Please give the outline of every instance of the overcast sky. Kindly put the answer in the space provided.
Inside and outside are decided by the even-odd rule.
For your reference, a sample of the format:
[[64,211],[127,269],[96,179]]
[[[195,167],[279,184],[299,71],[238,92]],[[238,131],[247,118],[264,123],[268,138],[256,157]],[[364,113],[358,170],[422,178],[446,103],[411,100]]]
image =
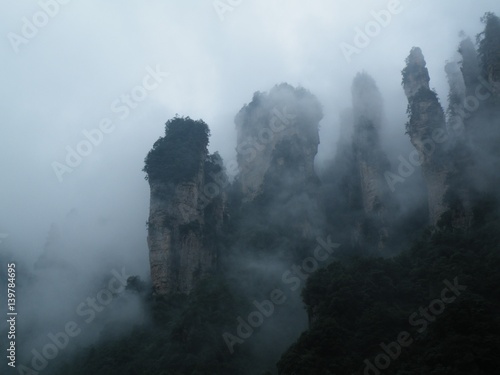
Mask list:
[[[255,91],[265,91],[282,82],[303,86],[316,95],[324,107],[325,116],[321,124],[320,158],[327,158],[334,153],[339,111],[351,104],[350,88],[353,76],[364,69],[376,79],[385,100],[386,130],[394,140],[404,139],[406,100],[402,89],[400,72],[412,46],[420,46],[426,57],[431,76],[431,85],[436,88],[444,105],[447,92],[443,63],[455,57],[461,29],[473,37],[481,30],[480,17],[487,11],[500,12],[499,0],[401,0],[396,13],[378,32],[375,28],[369,45],[346,59],[341,47],[342,42],[354,45],[355,28],[365,29],[374,18],[373,14],[394,5],[394,0],[230,0],[219,2],[232,4],[216,11],[213,0],[152,0],[146,1],[102,0],[68,1],[58,9],[50,8],[51,17],[39,13],[41,1],[4,1],[0,18],[1,84],[0,193],[0,234],[10,235],[0,246],[23,244],[17,250],[36,255],[40,252],[52,222],[61,222],[73,207],[87,217],[113,222],[114,233],[142,260],[139,272],[147,272],[146,222],[149,208],[149,188],[142,171],[144,157],[156,139],[163,134],[165,122],[176,114],[204,119],[212,129],[210,151],[219,150],[226,163],[235,157],[236,137],[233,120],[240,107],[250,101]],[[75,149],[86,138],[82,132],[98,128],[107,119],[112,121],[102,139],[72,171],[58,177],[54,171],[54,162],[65,164],[68,147]],[[122,95],[133,92],[140,101],[126,104]],[[34,27],[26,24],[26,20],[39,25]]]

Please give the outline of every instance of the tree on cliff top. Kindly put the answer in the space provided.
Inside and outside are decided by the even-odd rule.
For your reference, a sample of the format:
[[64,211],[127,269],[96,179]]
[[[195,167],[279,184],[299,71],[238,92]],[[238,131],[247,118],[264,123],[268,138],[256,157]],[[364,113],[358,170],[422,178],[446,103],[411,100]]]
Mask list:
[[195,176],[208,154],[208,147],[210,132],[208,125],[203,120],[193,120],[188,117],[176,117],[166,122],[165,136],[158,139],[149,152],[145,160],[145,166],[143,171],[147,173],[145,179],[151,181],[158,181],[174,183],[174,184],[188,181]]

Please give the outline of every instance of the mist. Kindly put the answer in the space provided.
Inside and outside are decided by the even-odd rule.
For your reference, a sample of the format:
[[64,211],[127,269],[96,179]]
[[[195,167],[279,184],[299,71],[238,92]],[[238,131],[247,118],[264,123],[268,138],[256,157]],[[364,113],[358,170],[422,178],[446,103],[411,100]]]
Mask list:
[[[226,166],[236,162],[238,144],[235,117],[256,92],[269,92],[277,84],[285,83],[308,90],[320,103],[323,116],[319,122],[319,147],[314,163],[319,175],[328,170],[344,139],[351,140],[350,129],[342,129],[353,103],[352,82],[359,72],[370,74],[381,96],[370,101],[377,119],[381,147],[392,169],[414,149],[405,130],[408,102],[401,84],[401,72],[411,48],[418,45],[425,55],[432,84],[444,109],[448,108],[449,81],[445,69],[446,62],[461,60],[457,49],[465,34],[473,40],[482,29],[480,17],[489,11],[500,14],[498,0],[431,1],[427,0],[288,1],[166,1],[130,2],[89,0],[84,2],[42,0],[38,2],[6,3],[0,15],[1,84],[0,209],[0,286],[5,284],[7,264],[16,263],[19,342],[17,363],[29,365],[33,348],[40,352],[49,334],[63,331],[68,322],[77,322],[82,331],[72,339],[65,353],[69,355],[104,338],[126,336],[134,325],[151,320],[138,291],[127,287],[127,278],[137,276],[145,289],[151,286],[146,222],[149,214],[150,190],[143,171],[144,159],[156,140],[164,134],[165,122],[177,115],[205,120],[211,131],[209,153],[219,152]],[[263,260],[235,246],[233,273],[245,270],[264,280],[280,277],[289,267],[281,244],[275,244],[276,258]],[[255,341],[255,350],[273,350],[272,359],[307,327],[307,319],[298,292],[289,294],[294,306],[282,324],[295,323],[295,329],[277,338],[279,350],[270,346],[258,349],[269,335],[280,336],[281,326],[268,325]],[[423,200],[421,173],[416,173],[395,189],[399,217],[415,212]],[[107,288],[113,277],[121,282],[119,292],[111,292],[112,301],[87,324],[80,305]],[[283,208],[275,207],[272,214],[276,222],[295,209],[313,206],[305,194]],[[356,41],[358,30],[364,30],[375,20],[380,26],[361,47]],[[257,287],[249,285],[237,291],[250,299],[263,297]],[[488,153],[479,164],[492,174]],[[314,224],[325,220],[319,213],[311,212]],[[232,181],[237,173],[231,168],[226,169]],[[7,326],[3,321],[0,328],[2,335]],[[381,11],[391,16],[382,20]],[[319,230],[315,236],[329,235]],[[2,290],[2,301],[8,299]]]

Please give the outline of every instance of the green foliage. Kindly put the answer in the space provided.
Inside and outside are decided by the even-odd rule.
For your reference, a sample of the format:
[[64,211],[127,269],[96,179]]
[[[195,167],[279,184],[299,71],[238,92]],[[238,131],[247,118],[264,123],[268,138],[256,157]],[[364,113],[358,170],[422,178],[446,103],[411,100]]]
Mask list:
[[215,154],[209,155],[207,157],[205,163],[205,167],[204,169],[205,173],[205,177],[206,181],[211,179],[213,175],[219,175],[223,178],[225,177],[225,173],[222,159],[218,152],[213,153]]
[[[410,118],[410,119],[406,126],[407,133],[410,133],[415,123],[421,122],[423,116],[427,119],[431,119],[425,136],[431,139],[433,130],[439,128],[443,128],[445,123],[444,113],[439,101],[437,93],[433,90],[421,88],[412,98],[407,108],[407,112]],[[424,114],[420,105],[424,102],[432,103]]]
[[153,182],[158,181],[167,182],[175,184],[188,181],[194,177],[199,170],[208,153],[207,148],[209,140],[210,132],[207,124],[201,120],[194,121],[188,117],[175,117],[166,123],[165,136],[158,139],[155,143],[145,159],[145,166],[143,171],[147,173],[146,179]]
[[[310,277],[302,296],[312,319],[311,327],[283,356],[278,365],[280,374],[363,374],[365,358],[372,361],[382,351],[380,344],[395,341],[400,332],[408,331],[415,340],[408,348],[403,348],[401,356],[393,361],[383,374],[493,374],[500,364],[496,351],[500,344],[500,297],[498,269],[500,265],[500,219],[494,216],[494,206],[476,208],[490,221],[475,226],[469,233],[443,230],[421,239],[412,249],[392,259],[372,258],[357,258],[343,263],[337,262]],[[419,333],[409,322],[410,315],[440,296],[441,290],[445,287],[443,280],[452,280],[457,277],[461,285],[467,285],[467,290],[427,327],[426,331]]]
[[[235,306],[247,307],[234,294],[222,277],[212,277],[199,284],[190,295],[176,295],[152,298],[146,303],[153,315],[154,322],[136,327],[130,335],[112,340],[102,340],[96,345],[86,350],[71,363],[63,366],[58,374],[71,375],[103,375],[116,374],[139,375],[161,374],[198,375],[231,375],[239,373],[238,368],[247,366],[251,369],[251,364],[243,356],[235,354],[231,356],[221,336],[223,332],[233,330],[235,317],[242,313]],[[137,280],[129,280],[129,284],[136,284]]]

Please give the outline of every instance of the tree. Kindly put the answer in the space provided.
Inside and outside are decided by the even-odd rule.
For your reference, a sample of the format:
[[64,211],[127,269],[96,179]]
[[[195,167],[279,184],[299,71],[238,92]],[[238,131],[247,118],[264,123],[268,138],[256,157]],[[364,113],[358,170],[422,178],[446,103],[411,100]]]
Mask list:
[[176,117],[166,122],[165,136],[158,139],[153,146],[152,150],[148,154],[145,160],[145,166],[143,171],[147,173],[146,180],[167,182],[175,184],[182,182],[188,181],[193,178],[202,166],[208,154],[208,147],[210,132],[208,125],[201,120],[195,121],[188,117]]

